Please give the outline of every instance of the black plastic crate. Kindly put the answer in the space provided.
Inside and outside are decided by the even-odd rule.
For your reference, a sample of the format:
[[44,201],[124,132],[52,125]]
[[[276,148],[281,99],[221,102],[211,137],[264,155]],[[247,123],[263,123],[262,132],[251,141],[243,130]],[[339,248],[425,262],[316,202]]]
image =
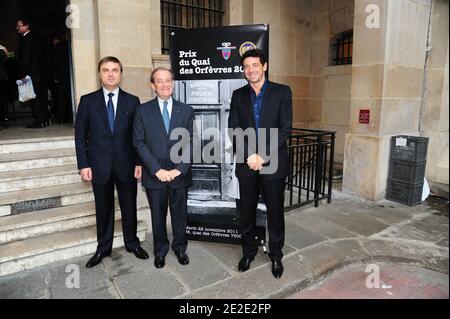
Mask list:
[[389,179],[388,182],[386,197],[389,200],[408,205],[413,206],[421,203],[422,201],[423,182],[419,184],[411,184],[403,182],[393,180]]
[[389,168],[389,178],[393,180],[404,182],[412,184],[416,184],[423,183],[425,175],[426,161],[418,162],[412,162],[400,160],[391,160]]
[[427,157],[428,139],[427,137],[419,137],[413,136],[399,135],[391,137],[391,151],[390,158],[392,159],[403,160],[413,162],[420,162],[425,161]]

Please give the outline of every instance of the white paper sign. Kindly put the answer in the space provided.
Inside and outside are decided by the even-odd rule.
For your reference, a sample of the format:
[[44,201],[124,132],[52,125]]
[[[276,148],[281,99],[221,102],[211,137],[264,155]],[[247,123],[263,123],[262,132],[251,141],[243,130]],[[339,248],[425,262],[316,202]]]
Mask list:
[[396,146],[406,146],[407,144],[407,139],[403,138],[396,138]]

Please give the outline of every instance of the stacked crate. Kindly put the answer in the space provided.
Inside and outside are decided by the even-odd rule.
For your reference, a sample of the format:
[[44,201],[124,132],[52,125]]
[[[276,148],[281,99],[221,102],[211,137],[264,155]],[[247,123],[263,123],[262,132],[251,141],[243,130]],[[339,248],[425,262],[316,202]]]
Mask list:
[[428,138],[411,136],[400,135],[398,136],[393,136],[391,140],[391,145],[389,173],[387,192],[387,199],[408,205],[413,206],[421,203],[422,193],[425,174],[426,162],[428,143]]

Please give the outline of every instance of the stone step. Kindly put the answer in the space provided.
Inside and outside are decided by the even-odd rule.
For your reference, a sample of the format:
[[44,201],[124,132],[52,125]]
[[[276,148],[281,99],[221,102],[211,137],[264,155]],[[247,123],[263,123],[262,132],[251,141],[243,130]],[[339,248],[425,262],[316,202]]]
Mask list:
[[[95,206],[94,202],[89,202],[80,204],[50,209],[10,216],[0,218],[0,244],[26,239],[43,235],[58,232],[95,225],[96,221],[95,214]],[[148,207],[142,207],[137,210],[138,220],[146,220],[146,217],[149,212]],[[119,206],[117,202],[116,207],[115,219],[120,219],[121,217]]]
[[69,184],[25,190],[2,193],[0,195],[0,216],[4,216],[9,215],[14,212],[15,207],[22,207],[26,205],[30,206],[32,202],[34,206],[39,206],[43,202],[49,199],[54,202],[56,206],[66,206],[86,202],[93,201],[92,185],[87,182],[79,182],[77,183]]
[[46,150],[42,151],[2,154],[0,158],[0,172],[17,171],[21,170],[42,168],[76,164],[75,148],[67,148],[69,149]]
[[0,141],[0,154],[5,154],[27,152],[42,151],[60,149],[66,149],[75,147],[74,136],[64,136],[62,137],[50,137],[42,138],[26,139],[8,140],[4,140]]
[[[95,252],[97,244],[95,225],[83,228],[71,230],[9,243],[0,246],[0,276],[4,276],[10,274],[55,262],[82,256],[89,255]],[[120,220],[115,222],[114,243],[112,248],[124,247],[122,229]],[[141,241],[145,241],[145,234],[147,227],[146,222],[138,222],[138,236]]]
[[80,176],[76,165],[65,165],[63,166],[51,167],[23,170],[3,172],[0,173],[0,193],[11,192],[59,185],[76,183],[81,181],[81,176]]

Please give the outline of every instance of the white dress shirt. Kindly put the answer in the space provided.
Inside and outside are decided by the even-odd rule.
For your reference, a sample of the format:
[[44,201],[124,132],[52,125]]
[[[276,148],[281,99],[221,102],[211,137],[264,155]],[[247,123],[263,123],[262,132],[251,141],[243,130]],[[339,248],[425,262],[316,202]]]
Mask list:
[[[172,108],[173,103],[173,99],[171,97],[168,101],[167,99],[168,104],[167,107],[169,115],[169,118],[171,118]],[[162,114],[163,114],[164,100],[159,97],[157,97],[161,113]]]
[[107,89],[103,87],[103,92],[105,101],[105,105],[107,106],[109,99],[108,93],[113,93],[114,95],[112,98],[113,105],[114,111],[114,117],[115,119],[117,109],[118,97],[119,92],[119,88],[117,88],[111,92],[107,90]]

